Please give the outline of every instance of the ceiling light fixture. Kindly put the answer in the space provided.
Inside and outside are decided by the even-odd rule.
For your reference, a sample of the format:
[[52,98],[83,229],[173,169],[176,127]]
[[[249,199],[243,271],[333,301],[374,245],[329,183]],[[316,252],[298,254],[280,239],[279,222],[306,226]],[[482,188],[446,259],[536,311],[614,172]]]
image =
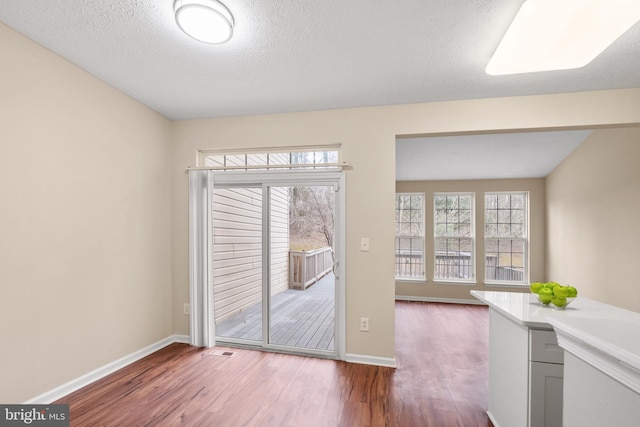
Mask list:
[[579,68],[588,64],[625,32],[640,20],[640,0],[526,0],[520,9],[486,68],[486,72],[491,75],[500,75]]
[[234,20],[232,14],[223,4],[216,0],[176,0],[174,6],[176,22],[182,31],[191,37],[202,42],[216,44],[223,43],[229,40],[233,34]]

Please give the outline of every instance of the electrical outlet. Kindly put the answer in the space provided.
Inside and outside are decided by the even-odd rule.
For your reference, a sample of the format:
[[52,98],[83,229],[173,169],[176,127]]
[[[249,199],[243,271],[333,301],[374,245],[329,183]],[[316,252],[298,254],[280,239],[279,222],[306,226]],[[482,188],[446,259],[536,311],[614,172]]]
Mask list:
[[184,303],[183,310],[184,315],[189,315],[190,313],[190,307],[188,303]]
[[367,332],[369,331],[369,318],[360,318],[360,331]]

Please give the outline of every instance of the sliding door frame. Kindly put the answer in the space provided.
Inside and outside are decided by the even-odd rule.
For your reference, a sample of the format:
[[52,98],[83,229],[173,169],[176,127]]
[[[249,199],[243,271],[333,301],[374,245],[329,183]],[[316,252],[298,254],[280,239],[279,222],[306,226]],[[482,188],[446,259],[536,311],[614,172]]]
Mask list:
[[[260,348],[251,342],[229,339],[228,342],[245,346],[293,354],[313,355],[317,357],[345,359],[346,351],[346,291],[345,256],[346,242],[345,211],[346,195],[345,174],[341,171],[315,169],[309,170],[235,171],[211,171],[211,188],[258,187],[263,188],[263,202],[262,206],[263,242],[263,275],[262,322],[263,338]],[[295,186],[333,186],[335,190],[335,229],[336,237],[334,241],[335,261],[334,269],[335,285],[334,314],[335,318],[334,337],[335,346],[334,351],[325,351],[284,346],[269,343],[269,329],[268,320],[270,304],[270,286],[265,286],[270,280],[269,244],[270,236],[270,204],[269,189],[273,187],[292,187]],[[213,310],[209,310],[208,322],[215,331]],[[215,297],[212,292],[210,298],[211,302]],[[211,285],[213,285],[212,273],[210,275]],[[207,263],[213,268],[212,262]]]

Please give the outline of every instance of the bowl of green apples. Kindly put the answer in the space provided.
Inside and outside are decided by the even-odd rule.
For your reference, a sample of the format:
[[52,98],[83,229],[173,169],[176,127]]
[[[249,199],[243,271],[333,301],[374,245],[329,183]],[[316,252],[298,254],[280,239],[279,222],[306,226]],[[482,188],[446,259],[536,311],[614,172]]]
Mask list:
[[563,310],[577,297],[577,289],[572,286],[565,286],[555,282],[534,282],[530,284],[530,291],[536,295],[539,302],[545,306],[550,306],[556,309]]

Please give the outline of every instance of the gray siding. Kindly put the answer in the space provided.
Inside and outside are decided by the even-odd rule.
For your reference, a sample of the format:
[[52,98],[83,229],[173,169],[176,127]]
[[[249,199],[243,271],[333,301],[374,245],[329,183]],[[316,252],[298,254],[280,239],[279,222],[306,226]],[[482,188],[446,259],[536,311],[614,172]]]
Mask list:
[[[215,322],[218,322],[261,302],[262,282],[262,188],[226,188],[213,190],[213,267],[214,301]],[[272,190],[271,213],[271,271],[272,295],[288,289],[288,188],[277,188]]]

